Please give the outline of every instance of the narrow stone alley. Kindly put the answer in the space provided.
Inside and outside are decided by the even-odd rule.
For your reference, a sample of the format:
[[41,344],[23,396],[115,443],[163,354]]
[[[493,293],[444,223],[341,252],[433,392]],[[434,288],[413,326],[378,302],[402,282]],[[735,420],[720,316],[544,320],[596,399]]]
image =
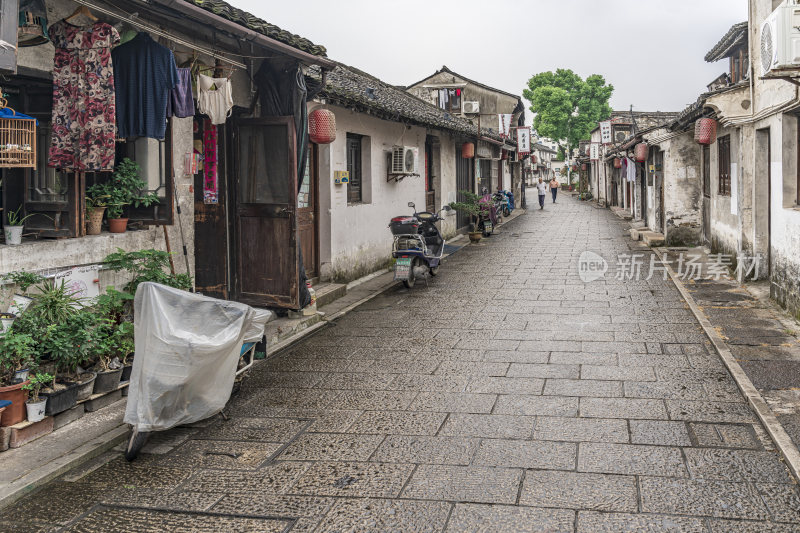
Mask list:
[[[324,531],[502,531],[595,532],[610,531],[787,532],[800,530],[800,493],[773,446],[672,283],[657,275],[648,280],[616,280],[614,273],[617,255],[631,251],[625,225],[610,212],[567,197],[508,222],[497,235],[451,255],[437,276],[409,291],[398,286],[262,364],[246,379],[223,417],[156,436],[148,452],[127,464],[119,452],[109,453],[66,475],[0,513],[0,531]],[[584,283],[578,274],[578,259],[584,251],[594,251],[610,263],[604,278]]]

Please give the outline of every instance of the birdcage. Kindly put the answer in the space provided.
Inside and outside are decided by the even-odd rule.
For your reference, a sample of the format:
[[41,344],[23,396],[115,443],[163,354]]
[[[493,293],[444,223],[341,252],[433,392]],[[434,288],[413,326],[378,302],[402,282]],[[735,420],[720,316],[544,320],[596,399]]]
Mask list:
[[0,168],[36,167],[36,119],[17,113],[11,108],[7,107],[6,99],[0,98]]

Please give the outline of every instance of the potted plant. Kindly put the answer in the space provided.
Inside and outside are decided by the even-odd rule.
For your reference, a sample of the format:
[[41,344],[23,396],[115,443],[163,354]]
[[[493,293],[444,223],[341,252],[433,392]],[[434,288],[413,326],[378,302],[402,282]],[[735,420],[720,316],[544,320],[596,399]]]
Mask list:
[[7,245],[20,245],[22,241],[22,234],[24,226],[24,222],[29,218],[35,215],[35,212],[22,217],[18,216],[23,206],[20,205],[16,210],[9,210],[7,217],[7,223],[4,227],[5,240]]
[[449,204],[451,208],[464,213],[468,215],[470,220],[469,231],[470,242],[477,243],[481,240],[482,232],[478,230],[478,222],[482,213],[482,208],[479,202],[481,197],[469,191],[463,190],[461,192],[465,198],[463,202],[453,202]]
[[55,364],[55,376],[47,390],[41,393],[49,398],[46,413],[50,417],[73,407],[78,401],[79,388],[86,388],[86,382],[95,380],[95,373],[77,373],[78,368],[87,361],[90,336],[95,319],[92,313],[84,309],[79,309],[64,322],[48,325],[40,347]]
[[86,233],[89,235],[99,235],[101,232],[103,216],[107,207],[107,203],[109,196],[103,184],[94,184],[87,188],[87,193],[85,198],[86,208]]
[[[5,284],[10,286],[9,292],[12,294],[11,300],[12,300],[9,311],[18,315],[24,312],[32,300],[28,295],[28,291],[31,287],[44,281],[44,277],[35,273],[22,270],[9,273],[3,276],[2,280],[9,283]],[[21,293],[15,291],[20,291]]]
[[22,368],[31,366],[34,362],[35,350],[35,339],[29,335],[17,332],[13,329],[0,339],[0,399],[13,402],[3,413],[0,419],[0,425],[6,426],[18,423],[25,419],[25,412],[24,405],[27,392],[22,388],[28,381],[15,379],[16,372]]
[[139,177],[140,166],[128,158],[124,158],[116,168],[108,182],[99,185],[94,193],[105,197],[110,233],[122,233],[126,231],[128,219],[123,217],[124,209],[130,205],[136,207],[153,205],[159,201],[157,195],[153,193],[141,193],[146,189],[147,183]]
[[41,398],[39,393],[42,387],[54,380],[52,375],[45,373],[37,373],[21,388],[30,392],[30,396],[26,403],[27,415],[28,421],[33,422],[41,421],[45,418],[46,404],[48,400],[46,397]]

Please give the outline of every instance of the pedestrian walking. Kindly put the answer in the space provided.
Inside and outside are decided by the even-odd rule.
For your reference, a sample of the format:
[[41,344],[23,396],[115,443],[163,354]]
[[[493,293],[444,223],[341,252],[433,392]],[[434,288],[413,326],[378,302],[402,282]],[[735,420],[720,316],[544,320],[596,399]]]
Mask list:
[[558,191],[559,185],[559,183],[555,176],[553,176],[549,183],[550,188],[552,195],[552,199],[553,203],[556,203],[556,199]]
[[547,184],[542,181],[544,180],[540,177],[538,180],[537,186],[539,199],[540,209],[544,209],[545,198],[547,190]]

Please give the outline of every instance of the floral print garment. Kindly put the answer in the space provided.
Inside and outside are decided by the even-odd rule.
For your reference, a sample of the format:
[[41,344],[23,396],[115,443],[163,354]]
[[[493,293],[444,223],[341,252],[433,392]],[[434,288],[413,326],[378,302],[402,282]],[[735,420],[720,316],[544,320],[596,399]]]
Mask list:
[[113,170],[115,151],[115,91],[111,50],[120,40],[117,30],[109,24],[98,22],[89,26],[76,26],[61,20],[50,27],[49,31],[55,50],[53,77],[52,137],[49,153],[48,165],[60,169],[78,171],[96,171]]

